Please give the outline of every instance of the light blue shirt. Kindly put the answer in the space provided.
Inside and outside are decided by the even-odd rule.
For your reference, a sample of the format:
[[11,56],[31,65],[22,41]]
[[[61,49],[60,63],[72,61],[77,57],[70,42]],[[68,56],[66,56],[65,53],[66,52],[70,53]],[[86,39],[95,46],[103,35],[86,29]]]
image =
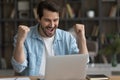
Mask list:
[[[42,39],[38,32],[38,23],[37,25],[30,27],[30,32],[28,34],[26,39],[24,43],[24,49],[26,57],[26,60],[21,64],[20,65],[17,61],[16,62],[14,58],[12,58],[11,62],[15,71],[19,72],[21,75],[26,76],[39,76],[39,72],[41,63],[41,60],[43,53],[44,44]],[[55,35],[55,36],[53,44],[53,48],[55,55],[55,56],[60,55],[67,55],[72,54],[74,54],[72,53],[77,54],[79,51],[76,40],[69,32],[63,30],[57,29]],[[15,38],[14,46],[15,48],[15,44],[16,40]]]

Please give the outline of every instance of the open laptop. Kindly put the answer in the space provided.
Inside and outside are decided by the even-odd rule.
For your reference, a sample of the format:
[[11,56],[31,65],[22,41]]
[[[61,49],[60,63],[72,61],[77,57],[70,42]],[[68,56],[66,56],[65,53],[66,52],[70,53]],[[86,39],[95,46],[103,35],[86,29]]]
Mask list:
[[86,76],[86,72],[88,60],[89,58],[88,54],[74,54],[76,55],[72,55],[56,56],[48,56],[46,62],[46,67],[45,76],[45,80],[84,80]]

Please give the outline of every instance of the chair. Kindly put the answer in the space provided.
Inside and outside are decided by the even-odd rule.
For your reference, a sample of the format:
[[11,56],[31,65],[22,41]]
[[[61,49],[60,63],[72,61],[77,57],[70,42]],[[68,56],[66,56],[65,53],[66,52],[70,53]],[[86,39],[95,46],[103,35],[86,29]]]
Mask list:
[[[94,59],[98,52],[98,42],[96,41],[91,40],[87,40],[87,44],[88,52],[92,61],[93,63],[94,61]],[[68,31],[76,38],[77,38],[73,28],[70,28]],[[78,42],[78,41],[77,40],[77,42]]]
[[98,52],[98,42],[96,41],[87,40],[87,45],[88,51],[90,55],[91,56],[96,56]]
[[97,56],[98,50],[98,42],[96,41],[87,40],[87,44],[88,52],[89,53],[92,65],[92,67],[94,67],[95,59],[96,54]]

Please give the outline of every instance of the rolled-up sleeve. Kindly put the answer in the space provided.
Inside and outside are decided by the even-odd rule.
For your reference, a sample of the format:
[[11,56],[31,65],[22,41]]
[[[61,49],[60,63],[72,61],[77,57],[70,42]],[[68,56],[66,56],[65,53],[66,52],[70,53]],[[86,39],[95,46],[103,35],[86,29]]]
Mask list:
[[[25,60],[22,64],[18,63],[14,58],[15,57],[12,57],[11,62],[12,65],[14,70],[19,73],[23,71],[27,66],[27,62],[28,63],[26,59]],[[16,47],[16,42],[17,34],[14,38],[14,41],[13,46]],[[27,53],[26,52],[25,43],[24,46],[24,52]],[[25,53],[25,55],[26,57],[27,55]]]
[[11,62],[15,71],[19,73],[23,71],[27,66],[27,62],[28,63],[26,59],[22,64],[21,64],[17,62],[14,58],[15,57],[12,57]]

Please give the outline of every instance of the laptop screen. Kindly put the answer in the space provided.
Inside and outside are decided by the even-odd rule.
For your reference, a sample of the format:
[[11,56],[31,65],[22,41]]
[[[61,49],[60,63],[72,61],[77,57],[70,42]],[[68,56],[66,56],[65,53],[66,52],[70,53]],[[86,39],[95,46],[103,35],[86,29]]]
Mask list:
[[48,56],[46,60],[46,67],[45,76],[45,80],[76,80],[85,79],[86,75],[87,63],[88,63],[89,55],[87,54],[74,54],[76,55],[72,55],[56,56]]

